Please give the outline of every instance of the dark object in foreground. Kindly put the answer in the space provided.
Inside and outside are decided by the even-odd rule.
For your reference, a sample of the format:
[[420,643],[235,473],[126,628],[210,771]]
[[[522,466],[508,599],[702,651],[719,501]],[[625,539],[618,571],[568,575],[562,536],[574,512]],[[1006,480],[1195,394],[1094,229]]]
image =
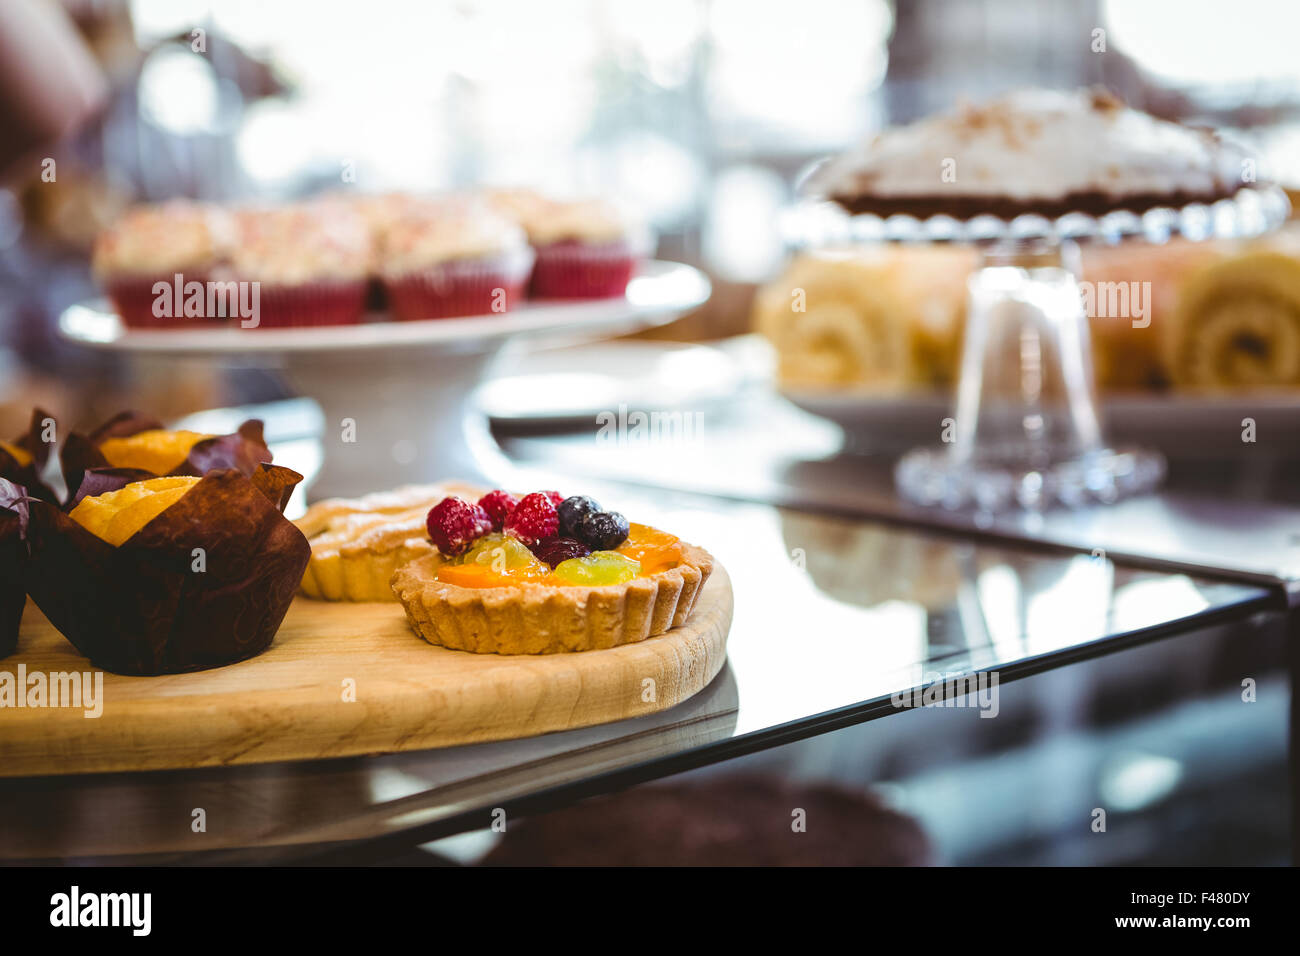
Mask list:
[[55,627],[95,665],[118,674],[147,675],[193,671],[225,665],[257,655],[271,644],[310,558],[310,546],[300,531],[280,513],[301,475],[280,466],[263,466],[250,478],[233,469],[211,472],[180,498],[116,547],[100,538],[55,507],[39,501],[31,505],[29,594]]
[[[786,786],[781,782],[759,777],[734,777],[714,782],[668,786],[651,785],[588,801],[573,807],[527,819],[509,828],[504,838],[483,861],[483,866],[894,866],[931,864],[933,855],[927,838],[916,820],[889,809],[873,797],[828,786]],[[797,820],[803,819],[803,831],[796,830]]]
[[58,500],[55,491],[43,481],[43,474],[51,452],[54,447],[55,421],[50,414],[39,408],[33,408],[28,431],[10,442],[0,441],[0,477],[24,489],[26,494],[54,503]]
[[17,645],[18,631],[26,601],[24,582],[27,559],[26,533],[28,521],[28,504],[25,489],[0,477],[0,659],[13,653]]

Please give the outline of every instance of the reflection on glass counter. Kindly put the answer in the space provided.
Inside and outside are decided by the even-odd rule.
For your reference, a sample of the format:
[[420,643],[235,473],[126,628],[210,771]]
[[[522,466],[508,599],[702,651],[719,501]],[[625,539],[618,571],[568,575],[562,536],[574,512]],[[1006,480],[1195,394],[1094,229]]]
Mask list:
[[[0,789],[0,846],[9,856],[50,857],[132,853],[184,854],[202,850],[237,860],[242,848],[256,844],[291,857],[310,844],[411,834],[416,842],[473,827],[476,810],[534,796],[554,786],[601,789],[608,773],[647,780],[692,767],[719,765],[731,757],[865,719],[882,752],[901,753],[888,742],[929,718],[904,716],[893,701],[926,684],[980,671],[997,672],[997,721],[953,709],[964,724],[902,751],[911,762],[1016,738],[1029,713],[1067,724],[1101,700],[1104,713],[1122,712],[1125,694],[1153,692],[1150,666],[1125,671],[1133,650],[1102,659],[1082,678],[1077,665],[1019,682],[1020,677],[1161,635],[1183,635],[1222,620],[1245,621],[1275,604],[1263,588],[1127,567],[1093,555],[1038,552],[907,530],[858,519],[592,483],[590,493],[659,527],[673,527],[687,541],[706,542],[729,574],[735,594],[735,613],[724,671],[699,695],[660,714],[540,737],[386,756],[123,776],[52,778]],[[181,838],[164,825],[169,808],[192,807],[199,791],[210,813],[242,821],[238,826]],[[1180,685],[1194,690],[1212,672],[1203,649],[1180,655]],[[1017,691],[1060,674],[1051,710],[1037,705],[1041,691]],[[114,820],[114,825],[66,829],[60,819]],[[1149,646],[1166,655],[1177,650],[1170,639]],[[972,728],[985,728],[992,738],[972,744]],[[1130,788],[1138,767],[1115,784]],[[1119,705],[1103,697],[1106,690],[1119,691]],[[2,821],[22,821],[20,832]]]

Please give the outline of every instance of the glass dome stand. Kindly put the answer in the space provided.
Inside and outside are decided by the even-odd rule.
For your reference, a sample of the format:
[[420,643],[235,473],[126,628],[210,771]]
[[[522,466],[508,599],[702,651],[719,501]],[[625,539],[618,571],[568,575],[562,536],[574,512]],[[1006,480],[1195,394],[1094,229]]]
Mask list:
[[851,216],[829,203],[804,204],[787,221],[787,236],[795,248],[826,250],[880,242],[961,242],[976,245],[982,259],[968,281],[968,304],[961,366],[953,414],[935,423],[939,443],[907,452],[895,467],[895,484],[902,497],[917,504],[987,512],[1107,503],[1157,487],[1166,472],[1163,456],[1152,450],[1112,447],[1106,440],[1095,390],[1088,323],[1079,277],[1079,243],[1164,242],[1176,235],[1193,240],[1252,237],[1276,229],[1290,212],[1284,192],[1270,187],[1249,187],[1217,203],[1151,209],[1140,215],[1122,209],[1099,218],[1076,212],[1054,220],[1028,215],[1007,222],[988,215],[971,219]]
[[1095,391],[1087,321],[1077,278],[1079,249],[1073,240],[1005,239],[983,249],[981,262],[968,281],[968,304],[963,353],[953,417],[941,422],[942,447],[916,449],[904,456],[894,471],[897,487],[906,498],[921,504],[994,511],[1014,506],[1036,510],[1054,502],[1075,506],[1091,501],[1108,502],[1155,487],[1164,475],[1164,459],[1155,451],[1110,448],[1104,440]]

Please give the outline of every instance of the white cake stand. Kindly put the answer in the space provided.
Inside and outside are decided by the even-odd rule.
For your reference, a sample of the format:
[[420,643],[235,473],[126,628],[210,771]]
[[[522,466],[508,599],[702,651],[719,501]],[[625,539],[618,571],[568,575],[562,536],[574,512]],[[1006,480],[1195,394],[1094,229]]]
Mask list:
[[788,243],[797,250],[827,251],[885,242],[956,242],[974,245],[982,259],[970,278],[962,361],[953,415],[933,423],[943,444],[911,450],[895,466],[896,488],[905,499],[924,505],[986,512],[1106,503],[1156,487],[1164,477],[1165,463],[1158,451],[1112,447],[1106,440],[1095,393],[1087,323],[1077,261],[1079,243],[1164,242],[1177,235],[1190,240],[1254,237],[1278,228],[1290,211],[1285,193],[1273,187],[1248,187],[1217,203],[1152,208],[1140,214],[1121,209],[1097,217],[1077,212],[1054,219],[1028,214],[1006,221],[988,215],[971,218],[851,215],[831,202],[807,201],[791,210],[784,223]]
[[527,303],[506,314],[411,322],[375,321],[352,326],[281,329],[219,329],[135,330],[126,328],[104,300],[69,307],[60,317],[59,332],[68,340],[96,349],[128,354],[140,360],[205,359],[228,365],[267,365],[282,369],[293,389],[320,404],[324,416],[323,463],[312,497],[361,494],[380,488],[453,476],[490,483],[511,471],[487,431],[485,420],[468,407],[471,395],[501,347],[511,339],[539,348],[611,336],[666,323],[707,302],[712,287],[702,272],[683,264],[652,260],[631,280],[625,298]]

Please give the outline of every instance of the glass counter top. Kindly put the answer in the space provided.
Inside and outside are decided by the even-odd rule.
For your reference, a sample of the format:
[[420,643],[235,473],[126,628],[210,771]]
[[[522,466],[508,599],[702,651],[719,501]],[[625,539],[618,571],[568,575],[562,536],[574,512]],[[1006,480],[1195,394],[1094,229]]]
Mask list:
[[[170,861],[241,862],[256,860],[328,859],[331,848],[357,841],[417,843],[489,823],[494,807],[513,813],[706,764],[938,700],[997,711],[997,687],[1016,678],[1109,651],[1283,606],[1276,589],[1118,564],[1101,554],[1053,552],[922,532],[851,517],[821,514],[679,493],[591,486],[603,502],[708,548],[729,572],[736,600],[725,668],[703,692],[674,708],[652,716],[537,737],[439,750],[323,761],[181,771],[0,780],[0,858],[76,861],[109,857]],[[193,809],[204,808],[206,831],[193,832]],[[986,674],[981,685],[957,681],[972,674]]]

